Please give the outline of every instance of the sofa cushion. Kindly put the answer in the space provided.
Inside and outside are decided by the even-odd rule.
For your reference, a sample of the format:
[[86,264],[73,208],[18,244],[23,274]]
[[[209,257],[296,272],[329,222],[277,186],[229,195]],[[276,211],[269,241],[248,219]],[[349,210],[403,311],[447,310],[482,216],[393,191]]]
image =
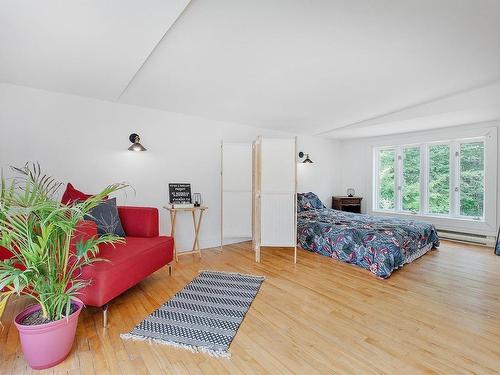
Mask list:
[[122,226],[120,218],[116,204],[116,198],[112,198],[101,202],[97,206],[90,210],[89,214],[85,216],[85,220],[90,220],[95,222],[97,226],[97,231],[99,235],[109,234],[113,234],[122,237],[126,235]]
[[118,210],[123,228],[127,236],[138,237],[155,237],[159,235],[159,214],[157,208],[147,207],[119,206]]
[[[74,203],[75,202],[88,200],[86,199],[93,197],[93,195],[84,193],[74,188],[72,184],[68,183],[65,191],[61,199],[61,203],[66,205],[70,205]],[[108,196],[105,196],[104,199],[108,199]]]
[[62,203],[66,205],[69,205],[76,201],[83,201],[91,197],[92,197],[92,195],[86,194],[74,188],[72,184],[68,183],[62,197],[61,202]]
[[5,259],[10,259],[13,255],[9,250],[1,246],[0,247],[0,261],[7,260]]
[[125,237],[125,243],[112,245],[100,245],[100,252],[98,257],[107,260],[94,263],[82,269],[82,278],[92,280],[92,284],[81,290],[81,299],[87,305],[101,307],[154,272],[169,263],[173,260],[173,238],[164,236],[159,236],[152,238]]
[[168,259],[170,254],[168,244],[173,242],[172,237],[162,236],[152,238],[132,237],[124,237],[125,242],[112,245],[113,244],[101,244],[99,247],[100,251],[97,257],[102,259],[106,259],[107,261],[93,263],[96,270],[96,272],[107,271],[111,269],[114,270],[122,264],[135,264],[147,260],[146,256],[151,253],[155,253],[160,250],[165,252]]

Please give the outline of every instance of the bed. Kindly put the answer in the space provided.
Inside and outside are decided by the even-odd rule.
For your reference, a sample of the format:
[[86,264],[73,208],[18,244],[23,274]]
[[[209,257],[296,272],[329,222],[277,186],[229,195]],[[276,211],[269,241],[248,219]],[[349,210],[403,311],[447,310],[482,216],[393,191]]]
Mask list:
[[393,271],[413,261],[439,245],[439,238],[433,225],[422,221],[382,216],[375,216],[345,212],[326,208],[315,194],[311,193],[298,194],[298,207],[297,233],[299,245],[304,249],[337,259],[344,262],[357,265],[370,271],[380,278],[388,278]]

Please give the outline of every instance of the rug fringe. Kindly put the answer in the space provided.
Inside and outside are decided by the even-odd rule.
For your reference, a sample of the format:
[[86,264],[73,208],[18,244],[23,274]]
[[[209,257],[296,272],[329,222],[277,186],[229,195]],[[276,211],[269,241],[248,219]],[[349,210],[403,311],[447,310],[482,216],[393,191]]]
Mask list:
[[228,274],[241,276],[246,277],[251,277],[262,280],[265,280],[265,276],[257,275],[247,274],[236,272],[223,271],[213,270],[208,270],[204,269],[206,270],[199,270],[199,273],[206,272],[216,273],[221,274]]
[[224,358],[228,359],[232,356],[229,352],[213,350],[205,347],[191,345],[178,343],[173,341],[169,341],[145,337],[128,333],[120,335],[121,339],[125,340],[140,341],[145,341],[150,344],[154,343],[167,346],[171,346],[177,348],[189,350],[194,353],[205,353],[211,356],[220,358]]

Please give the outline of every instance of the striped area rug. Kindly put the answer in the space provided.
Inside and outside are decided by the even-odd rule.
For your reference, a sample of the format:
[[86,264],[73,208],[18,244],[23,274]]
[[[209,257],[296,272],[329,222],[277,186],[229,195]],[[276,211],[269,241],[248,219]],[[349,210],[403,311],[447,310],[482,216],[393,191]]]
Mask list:
[[151,314],[134,328],[131,332],[121,335],[122,339],[143,340],[188,349],[194,352],[202,352],[219,357],[230,357],[228,349],[244,317],[264,280],[263,276],[257,276],[214,271],[202,271],[198,276],[172,298]]

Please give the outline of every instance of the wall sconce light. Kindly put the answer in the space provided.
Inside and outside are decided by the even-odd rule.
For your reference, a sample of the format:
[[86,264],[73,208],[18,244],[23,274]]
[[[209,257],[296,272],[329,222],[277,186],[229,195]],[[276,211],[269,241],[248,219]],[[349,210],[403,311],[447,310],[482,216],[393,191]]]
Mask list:
[[127,149],[130,151],[146,151],[147,149],[143,146],[142,146],[140,142],[140,138],[138,134],[135,133],[131,133],[129,137],[130,142],[134,143]]
[[301,162],[304,163],[312,163],[314,162],[310,159],[309,154],[305,154],[305,153],[301,151],[302,152],[298,152],[300,153],[298,154],[301,159],[305,157],[305,159]]

